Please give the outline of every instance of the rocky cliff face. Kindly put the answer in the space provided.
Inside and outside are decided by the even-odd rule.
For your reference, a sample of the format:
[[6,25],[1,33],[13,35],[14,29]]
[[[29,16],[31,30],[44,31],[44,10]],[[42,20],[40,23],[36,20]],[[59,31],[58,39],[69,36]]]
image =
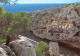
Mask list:
[[63,6],[51,8],[45,9],[40,10],[31,12],[26,12],[26,16],[30,18],[31,18],[31,19],[33,22],[34,23],[32,29],[33,32],[36,36],[40,36],[38,37],[45,39],[43,38],[56,41],[64,41],[71,42],[69,41],[74,42],[78,42],[79,44],[80,40],[79,42],[80,36],[80,3],[75,3],[73,4],[63,5]]

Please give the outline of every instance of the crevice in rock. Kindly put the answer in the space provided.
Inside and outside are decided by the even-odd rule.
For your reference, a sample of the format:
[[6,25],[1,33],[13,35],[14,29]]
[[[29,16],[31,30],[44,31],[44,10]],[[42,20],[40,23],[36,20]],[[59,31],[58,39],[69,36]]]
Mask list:
[[76,8],[75,10],[77,13],[80,18],[79,10]]
[[73,36],[80,37],[80,31],[79,31]]

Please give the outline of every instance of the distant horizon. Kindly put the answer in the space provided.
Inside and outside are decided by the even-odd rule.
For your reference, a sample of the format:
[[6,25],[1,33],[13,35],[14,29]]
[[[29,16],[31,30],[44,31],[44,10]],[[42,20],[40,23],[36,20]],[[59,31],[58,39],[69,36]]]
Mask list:
[[[17,1],[17,4],[53,4],[53,3],[18,3]],[[56,3],[58,4],[62,4],[63,3]],[[55,4],[56,4],[55,2],[54,5]]]
[[[18,4],[72,4],[70,3],[15,3]],[[80,3],[80,2],[74,2],[76,3]]]
[[[48,3],[46,4],[54,3],[58,3],[62,4],[67,3],[67,4],[72,3],[80,2],[80,0],[18,0],[17,3],[20,4],[43,4]],[[15,0],[11,0],[13,1]]]
[[[18,4],[72,4],[70,3],[15,3]],[[80,2],[74,2],[76,3],[80,3]],[[0,3],[0,4],[4,4],[2,3]]]
[[[19,0],[15,3],[18,4],[65,4],[76,3],[80,3],[80,0]],[[10,0],[10,4],[14,4],[12,3],[16,0]],[[1,3],[0,2],[0,4],[1,4]]]

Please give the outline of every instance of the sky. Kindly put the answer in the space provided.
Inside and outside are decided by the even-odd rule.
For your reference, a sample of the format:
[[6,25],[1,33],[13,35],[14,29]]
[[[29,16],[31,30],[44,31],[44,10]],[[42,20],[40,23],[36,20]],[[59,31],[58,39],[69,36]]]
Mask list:
[[17,3],[24,4],[28,4],[31,3],[29,4],[34,3],[73,3],[80,2],[80,0],[18,0]]

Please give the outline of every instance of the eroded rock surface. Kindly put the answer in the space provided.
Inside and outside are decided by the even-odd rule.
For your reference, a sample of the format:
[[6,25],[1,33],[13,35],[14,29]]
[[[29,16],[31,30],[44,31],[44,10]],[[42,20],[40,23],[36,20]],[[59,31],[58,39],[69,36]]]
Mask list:
[[31,19],[33,22],[34,23],[32,29],[33,33],[37,36],[39,36],[39,37],[44,39],[45,38],[46,39],[58,41],[62,41],[62,40],[67,42],[71,41],[72,42],[76,41],[74,42],[78,41],[80,44],[80,3],[76,3],[72,4],[64,5],[63,6],[51,8],[45,9],[40,10],[31,12],[26,12],[26,17],[27,15],[30,19],[31,17]]

